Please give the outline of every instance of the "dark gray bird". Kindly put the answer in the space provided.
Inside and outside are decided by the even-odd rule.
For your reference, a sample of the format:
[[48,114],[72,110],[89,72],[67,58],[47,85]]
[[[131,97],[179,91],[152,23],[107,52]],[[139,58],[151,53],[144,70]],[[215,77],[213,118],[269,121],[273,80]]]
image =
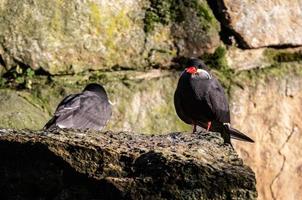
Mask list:
[[112,113],[111,105],[106,92],[102,86],[98,84],[93,83],[86,86],[82,93],[76,94],[72,94],[66,97],[61,101],[56,110],[51,120],[45,125],[43,129],[65,128],[86,129],[100,130],[106,125],[110,118]]
[[230,126],[230,114],[228,102],[223,88],[217,79],[210,73],[210,69],[199,59],[190,59],[185,70],[182,73],[179,80],[177,88],[174,95],[174,103],[177,114],[185,123],[193,125],[193,133],[196,132],[196,125],[204,128],[208,130],[221,133],[225,143],[230,143],[230,137],[249,142],[254,142],[252,139]]

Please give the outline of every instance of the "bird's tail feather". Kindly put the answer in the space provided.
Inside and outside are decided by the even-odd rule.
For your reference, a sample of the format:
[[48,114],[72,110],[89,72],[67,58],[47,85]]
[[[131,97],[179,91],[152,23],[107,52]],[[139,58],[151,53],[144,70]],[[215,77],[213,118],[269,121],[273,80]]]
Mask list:
[[49,120],[45,125],[43,128],[43,130],[54,130],[52,129],[56,128],[56,123],[55,125],[56,117],[55,116]]
[[247,142],[255,142],[255,141],[243,133],[239,131],[238,130],[233,128],[230,126],[226,126],[227,132],[230,134],[231,138],[238,140],[241,140]]
[[250,142],[254,143],[254,140],[249,137],[238,130],[233,128],[229,126],[227,129],[228,133],[230,134],[231,138],[244,141],[249,142]]

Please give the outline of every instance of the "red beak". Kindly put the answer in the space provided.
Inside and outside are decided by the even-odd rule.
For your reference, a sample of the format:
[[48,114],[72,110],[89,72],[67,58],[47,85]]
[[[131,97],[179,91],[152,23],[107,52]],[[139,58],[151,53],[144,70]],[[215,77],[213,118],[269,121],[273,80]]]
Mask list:
[[197,72],[197,68],[195,66],[191,66],[187,68],[186,67],[186,72],[192,74],[198,73]]

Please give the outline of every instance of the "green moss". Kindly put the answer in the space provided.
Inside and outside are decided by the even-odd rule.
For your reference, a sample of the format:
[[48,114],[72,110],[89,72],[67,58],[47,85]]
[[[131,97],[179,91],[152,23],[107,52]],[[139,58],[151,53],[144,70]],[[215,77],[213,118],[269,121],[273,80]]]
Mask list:
[[302,76],[302,51],[296,51],[280,49],[275,49],[269,48],[264,51],[264,55],[266,58],[266,62],[271,64],[267,66],[260,68],[251,69],[251,70],[242,71],[236,75],[236,79],[241,82],[251,82],[255,83],[258,81],[264,80],[272,77],[277,78],[281,78],[288,77],[290,73],[290,75],[295,75]]
[[205,53],[202,57],[202,58],[205,62],[208,65],[212,68],[219,70],[227,69],[228,67],[227,61],[226,59],[226,55],[227,51],[225,47],[223,46],[219,46],[214,52],[213,54]]
[[38,107],[30,103],[27,99],[23,97],[31,94],[26,91],[19,91],[17,92],[13,90],[1,89],[0,92],[0,98],[1,102],[0,109],[0,127],[4,128],[8,128],[23,129],[25,128],[37,130],[37,129],[41,129],[49,116]]
[[215,51],[213,54],[205,53],[202,57],[202,58],[205,62],[214,72],[217,76],[220,81],[225,88],[228,88],[232,82],[233,80],[234,70],[233,70],[229,67],[226,58],[227,49],[223,46],[219,46]]
[[53,16],[51,18],[50,27],[53,31],[58,32],[62,32],[63,26],[64,26],[62,16],[62,12],[58,7],[54,7],[56,8],[53,11]]
[[274,63],[291,62],[297,62],[302,61],[302,50],[291,52],[292,51],[281,50],[271,49],[267,49],[266,51],[265,49],[264,56],[270,61]]
[[160,23],[165,25],[169,24],[172,19],[171,14],[171,9],[173,1],[174,0],[151,0],[149,9],[146,10],[144,21],[144,29],[146,33],[153,31],[154,27],[156,23]]
[[101,14],[100,10],[99,5],[93,2],[89,2],[90,14],[90,22],[93,26],[93,27],[96,31],[97,34],[99,34],[101,30],[101,25],[100,27],[102,20]]
[[302,68],[301,63],[276,63],[278,64],[273,64],[270,66],[263,68],[258,68],[250,70],[242,71],[234,76],[235,82],[237,86],[242,87],[243,83],[248,85],[252,85],[256,86],[258,84],[262,82],[264,85],[267,81],[267,80],[272,78],[277,79],[282,79],[290,77],[297,76],[302,77]]
[[262,74],[262,76],[268,76],[281,77],[285,77],[289,75],[289,74],[294,75],[301,75],[302,73],[302,68],[301,64],[297,63],[280,63],[278,64],[274,64],[268,67],[267,67],[260,69],[255,70],[259,74],[257,75]]
[[265,50],[264,54],[266,57],[268,62],[271,63],[269,66],[262,68],[258,68],[237,72],[236,72],[228,66],[226,58],[227,49],[223,46],[219,46],[213,54],[204,54],[202,57],[206,64],[211,67],[218,78],[224,87],[228,90],[233,85],[241,86],[243,82],[250,83],[260,81],[270,77],[282,78],[288,76],[288,74],[298,75],[301,76],[302,74],[302,67],[301,65],[302,55],[301,51],[295,52],[290,52],[285,50],[269,49]]
[[35,75],[35,71],[30,68],[26,66],[22,66],[17,65],[9,70],[9,71],[5,73],[5,77],[1,77],[0,80],[0,88],[4,88],[8,86],[11,87],[15,87],[21,89],[31,89],[32,87],[32,80],[34,79]]
[[205,30],[209,30],[212,27],[218,28],[219,26],[217,22],[206,1],[192,0],[184,0],[180,1],[174,0],[150,0],[150,7],[146,11],[144,22],[144,28],[146,33],[153,31],[156,23],[159,23],[165,25],[171,24],[175,22],[178,23],[184,22],[187,18],[191,18],[191,15],[188,15],[188,13],[195,13],[195,16],[200,20],[201,28]]
[[0,88],[2,88],[6,87],[7,83],[7,80],[1,76],[0,77]]

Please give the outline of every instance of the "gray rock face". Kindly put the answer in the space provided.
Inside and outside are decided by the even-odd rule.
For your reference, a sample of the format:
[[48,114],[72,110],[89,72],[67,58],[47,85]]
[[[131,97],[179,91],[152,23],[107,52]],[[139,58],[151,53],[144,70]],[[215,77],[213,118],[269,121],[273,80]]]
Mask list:
[[13,92],[9,90],[0,90],[0,103],[1,101],[0,108],[1,112],[0,113],[0,127],[8,127],[25,128],[40,129],[49,117],[47,113],[43,112],[43,110],[29,101],[30,95],[22,92],[15,91]]
[[[271,76],[253,83],[245,83],[241,89],[234,87],[230,92],[232,97],[231,104],[231,108],[233,119],[233,125],[248,134],[257,141],[254,145],[245,144],[240,142],[234,144],[236,148],[243,159],[255,171],[257,179],[257,188],[259,192],[259,199],[267,200],[272,199],[276,200],[299,199],[300,197],[302,185],[302,160],[301,156],[302,134],[302,119],[301,115],[302,105],[302,74],[300,70],[300,75],[294,75],[291,73],[287,72],[286,78]],[[284,68],[287,66],[283,65],[279,67]],[[301,65],[296,68],[301,70]]]
[[293,46],[298,45],[302,45],[302,36],[301,38],[302,30],[302,1],[290,1],[270,0],[266,1],[260,0],[218,0],[220,6],[219,11],[223,18],[222,23],[237,33],[243,46],[249,48],[256,48],[268,46],[276,46],[289,45]]
[[70,74],[87,70],[110,68],[116,65],[129,68],[145,68],[154,65],[166,66],[170,63],[172,58],[178,55],[193,55],[216,48],[220,43],[218,34],[219,26],[205,0],[183,0],[180,4],[173,0],[157,1],[139,0],[120,0],[116,1],[104,0],[82,1],[77,0],[65,1],[58,0],[50,2],[46,0],[22,1],[15,1],[3,0],[0,4],[0,63],[6,70],[17,64],[22,64],[37,69],[41,68],[52,74]]
[[41,132],[19,131],[0,129],[0,148],[2,155],[0,169],[0,181],[1,199],[58,199],[62,200],[69,199],[104,199],[108,200],[131,199],[135,200],[142,199],[168,199],[240,199],[245,200],[256,199],[257,195],[255,183],[255,176],[251,169],[243,164],[241,160],[230,146],[223,145],[223,140],[215,133],[184,134],[179,133],[157,136],[146,136],[128,133],[96,132],[80,132],[69,130],[56,131],[51,133]]

